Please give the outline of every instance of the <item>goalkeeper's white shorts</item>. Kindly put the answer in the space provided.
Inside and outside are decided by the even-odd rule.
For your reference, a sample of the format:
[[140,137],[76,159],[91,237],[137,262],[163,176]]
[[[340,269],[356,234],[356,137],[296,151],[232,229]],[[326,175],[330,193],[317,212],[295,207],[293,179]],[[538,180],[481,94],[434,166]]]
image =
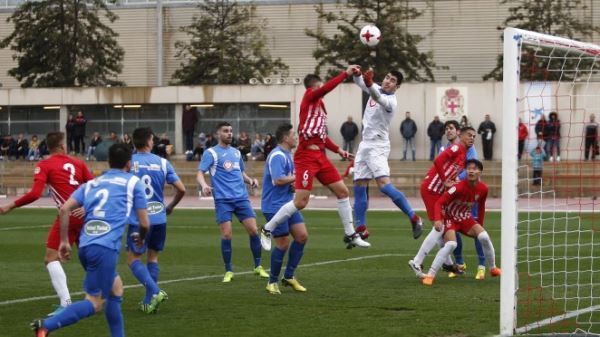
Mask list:
[[356,155],[354,164],[353,179],[356,180],[363,180],[377,178],[390,175],[390,170],[388,162],[388,159],[390,151],[390,146],[389,142],[368,142],[362,141],[359,145]]

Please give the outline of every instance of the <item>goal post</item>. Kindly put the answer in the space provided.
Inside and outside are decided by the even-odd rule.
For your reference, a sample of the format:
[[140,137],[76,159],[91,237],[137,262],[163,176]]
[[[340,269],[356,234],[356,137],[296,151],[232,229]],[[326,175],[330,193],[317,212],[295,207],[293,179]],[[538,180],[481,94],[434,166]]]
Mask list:
[[[596,45],[514,28],[505,28],[504,33],[503,58],[503,79],[501,227],[501,265],[503,272],[500,283],[500,336],[527,335],[596,335],[600,333],[600,232],[600,202],[596,199],[600,194],[600,161],[594,161],[595,155],[600,160],[598,141],[600,114],[600,47]],[[520,120],[529,133],[528,137],[518,145]]]

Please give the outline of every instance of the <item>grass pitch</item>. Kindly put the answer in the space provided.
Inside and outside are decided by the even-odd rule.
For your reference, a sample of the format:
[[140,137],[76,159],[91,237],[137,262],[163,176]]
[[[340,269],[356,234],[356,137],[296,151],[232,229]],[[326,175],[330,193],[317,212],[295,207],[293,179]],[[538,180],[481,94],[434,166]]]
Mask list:
[[[137,303],[144,297],[141,286],[125,289],[123,308],[126,336],[287,336],[485,336],[497,334],[499,329],[499,279],[473,280],[477,264],[472,241],[466,238],[464,251],[468,268],[467,275],[458,279],[448,279],[445,273],[440,272],[433,287],[422,286],[406,263],[417,251],[422,239],[412,240],[409,221],[400,212],[370,212],[368,216],[372,248],[347,250],[342,243],[342,228],[336,211],[308,211],[304,213],[310,238],[296,276],[309,291],[303,294],[282,287],[282,296],[269,295],[265,290],[266,281],[251,274],[252,262],[247,236],[239,223],[234,225],[233,251],[234,281],[229,284],[221,284],[223,271],[218,227],[214,223],[214,212],[204,210],[176,210],[169,220],[166,248],[160,258],[162,288],[170,295],[157,315],[146,315],[137,310]],[[56,214],[56,210],[20,209],[0,218],[0,336],[23,336],[34,335],[27,326],[31,319],[42,317],[53,310],[52,305],[58,303],[43,264],[44,245],[48,229]],[[104,315],[99,314],[56,332],[52,336],[108,336]],[[65,266],[71,293],[81,292],[84,273],[76,255]],[[496,248],[498,263],[500,254],[499,214],[490,212],[486,224]],[[118,270],[128,287],[137,284],[129,270],[122,251]],[[269,269],[269,253],[263,252],[263,266]],[[80,293],[72,296],[74,301],[83,297]],[[425,264],[430,264],[433,257],[429,255]],[[265,219],[258,214],[259,225]],[[16,303],[6,303],[13,300],[23,300]]]

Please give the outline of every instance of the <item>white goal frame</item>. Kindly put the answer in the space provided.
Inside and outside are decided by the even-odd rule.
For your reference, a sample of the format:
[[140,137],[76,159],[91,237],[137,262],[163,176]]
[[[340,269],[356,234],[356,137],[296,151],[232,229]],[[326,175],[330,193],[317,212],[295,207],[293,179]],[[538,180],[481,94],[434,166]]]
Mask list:
[[[526,43],[532,45],[544,46],[555,48],[574,49],[585,53],[596,54],[600,53],[600,46],[514,28],[506,28],[504,32],[503,77],[503,142],[502,146],[501,233],[501,264],[503,272],[500,288],[500,336],[512,336],[523,331],[517,327],[517,292],[518,288],[517,253],[518,238],[517,234],[518,214],[518,173],[519,163],[517,159],[518,120],[519,116],[519,97],[521,97],[520,72],[521,44]],[[563,318],[570,318],[566,313]]]

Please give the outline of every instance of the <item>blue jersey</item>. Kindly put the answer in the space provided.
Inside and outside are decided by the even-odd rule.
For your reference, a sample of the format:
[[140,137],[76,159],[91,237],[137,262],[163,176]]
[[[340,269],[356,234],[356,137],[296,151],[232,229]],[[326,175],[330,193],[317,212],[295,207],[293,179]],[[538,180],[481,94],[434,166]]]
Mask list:
[[[164,203],[164,189],[165,183],[172,184],[180,180],[173,167],[169,161],[154,154],[150,153],[137,153],[132,156],[132,167],[131,172],[139,178],[143,184],[148,206],[148,212],[149,220],[151,225],[160,224],[164,224],[167,222],[166,215],[166,211]],[[135,212],[132,212],[131,224],[138,225],[139,221]]]
[[85,222],[81,230],[79,248],[95,244],[119,251],[121,243],[121,239],[130,214],[139,209],[147,209],[147,203],[144,191],[144,186],[138,177],[120,170],[111,169],[103,175],[86,183],[77,189],[71,197],[84,207],[86,213]]
[[290,185],[276,186],[274,180],[294,174],[294,166],[292,156],[290,152],[285,150],[278,146],[274,149],[271,152],[267,158],[264,168],[262,197],[261,206],[263,213],[275,213],[286,203],[293,199],[293,194]]
[[248,199],[248,194],[244,182],[242,173],[244,170],[244,164],[239,150],[230,146],[225,147],[217,145],[206,150],[203,155],[199,165],[198,170],[202,172],[209,172],[213,189],[212,193],[215,200],[239,200]]

